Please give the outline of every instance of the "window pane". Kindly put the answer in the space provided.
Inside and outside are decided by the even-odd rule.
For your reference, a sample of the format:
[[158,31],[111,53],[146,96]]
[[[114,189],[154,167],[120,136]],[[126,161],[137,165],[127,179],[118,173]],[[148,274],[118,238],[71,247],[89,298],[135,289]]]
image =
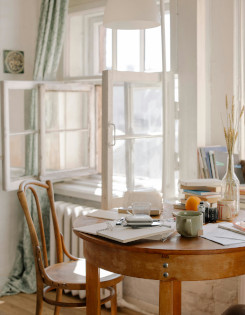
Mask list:
[[[37,157],[38,153],[37,146],[38,136],[33,134],[34,135],[20,135],[10,136],[10,176],[12,180],[17,179],[26,175],[33,175],[33,176],[37,175],[38,171],[37,166],[33,171],[33,164],[37,164]],[[31,154],[31,158],[27,155]],[[32,163],[27,162],[32,160]],[[31,153],[30,151],[31,148]]]
[[158,190],[161,190],[162,174],[162,138],[155,138],[153,139],[139,139],[135,140],[134,151],[134,167],[135,185],[140,186],[148,187],[152,187]]
[[161,34],[161,28],[160,26],[155,28],[145,30],[145,71],[151,72],[156,71],[162,71],[162,55]]
[[117,32],[117,70],[122,71],[140,71],[140,31],[138,30],[120,30],[118,31]]
[[33,113],[32,109],[33,109],[35,105],[37,106],[37,89],[29,90],[24,90],[20,89],[16,90],[12,89],[9,92],[9,122],[10,132],[13,133],[22,132],[30,129],[34,130],[34,126],[37,121],[38,117],[35,117],[35,121],[34,123],[30,120]]
[[145,134],[149,133],[151,134],[158,133],[162,133],[162,98],[161,87],[153,87],[145,86],[145,87],[137,85],[132,85],[132,90],[133,96],[132,94],[133,104],[132,103],[133,111],[133,129],[134,133],[139,134]]
[[88,93],[75,91],[73,92],[46,92],[45,96],[46,124],[46,130],[69,129],[80,129],[88,127],[88,107],[89,97]]
[[106,69],[112,69],[112,30],[107,28],[106,29],[106,51],[105,55],[106,63]]
[[88,157],[88,132],[76,131],[70,131],[68,132],[54,133],[50,133],[46,134],[46,139],[45,148],[46,150],[45,154],[46,160],[46,170],[48,171],[69,169],[76,168],[84,167],[88,167],[89,162]]
[[123,192],[127,191],[126,186],[126,172],[125,149],[125,145],[126,141],[124,140],[118,140],[113,148],[113,194],[119,195],[123,195]]
[[125,115],[124,96],[124,86],[119,86],[119,85],[113,87],[113,106],[114,104],[113,111],[113,121],[116,127],[116,135],[120,135],[125,134]]

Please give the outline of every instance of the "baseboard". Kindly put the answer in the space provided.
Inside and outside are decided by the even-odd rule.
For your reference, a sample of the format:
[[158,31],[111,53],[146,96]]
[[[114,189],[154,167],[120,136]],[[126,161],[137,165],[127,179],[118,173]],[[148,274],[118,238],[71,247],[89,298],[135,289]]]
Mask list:
[[137,307],[138,310],[141,310],[142,314],[154,315],[159,313],[159,309],[158,305],[154,305],[146,302],[139,299],[134,298],[129,296],[124,295],[123,298],[124,300],[130,304],[131,304]]

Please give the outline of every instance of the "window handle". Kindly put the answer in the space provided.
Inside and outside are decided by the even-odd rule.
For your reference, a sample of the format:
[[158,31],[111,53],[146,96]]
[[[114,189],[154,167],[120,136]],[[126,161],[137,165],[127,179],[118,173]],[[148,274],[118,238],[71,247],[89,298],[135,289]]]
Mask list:
[[109,143],[110,146],[115,146],[116,142],[115,136],[116,130],[115,124],[113,123],[108,123],[108,126],[112,126],[112,143]]

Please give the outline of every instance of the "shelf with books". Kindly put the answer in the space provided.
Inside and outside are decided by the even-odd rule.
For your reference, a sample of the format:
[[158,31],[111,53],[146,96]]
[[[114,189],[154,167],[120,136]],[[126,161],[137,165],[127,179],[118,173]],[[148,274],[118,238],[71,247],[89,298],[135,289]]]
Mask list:
[[[199,172],[201,179],[210,178],[214,178],[221,179],[225,176],[227,160],[227,155],[228,155],[226,146],[217,145],[215,146],[199,147],[197,151],[198,159]],[[244,184],[245,182],[243,175],[241,163],[240,158],[238,154],[233,154],[234,160],[234,166],[235,172],[240,182],[240,184]]]

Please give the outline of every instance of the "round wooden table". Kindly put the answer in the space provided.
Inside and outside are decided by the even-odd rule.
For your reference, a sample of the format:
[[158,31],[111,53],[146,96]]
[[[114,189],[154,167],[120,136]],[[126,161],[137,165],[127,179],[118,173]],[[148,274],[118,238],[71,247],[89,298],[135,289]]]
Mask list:
[[[245,274],[245,248],[242,244],[230,246],[223,246],[200,237],[196,238],[185,238],[176,233],[165,242],[148,240],[141,240],[126,244],[122,244],[103,238],[76,231],[74,231],[77,236],[83,239],[84,245],[84,257],[86,258],[87,286],[87,314],[92,315],[100,314],[100,297],[98,268],[102,268],[117,273],[124,275],[141,278],[159,280],[159,314],[163,315],[181,314],[181,281],[194,281],[218,279],[238,276]],[[74,227],[77,227],[92,224],[102,220],[81,216],[74,222]],[[238,219],[245,219],[245,215],[241,214]]]

